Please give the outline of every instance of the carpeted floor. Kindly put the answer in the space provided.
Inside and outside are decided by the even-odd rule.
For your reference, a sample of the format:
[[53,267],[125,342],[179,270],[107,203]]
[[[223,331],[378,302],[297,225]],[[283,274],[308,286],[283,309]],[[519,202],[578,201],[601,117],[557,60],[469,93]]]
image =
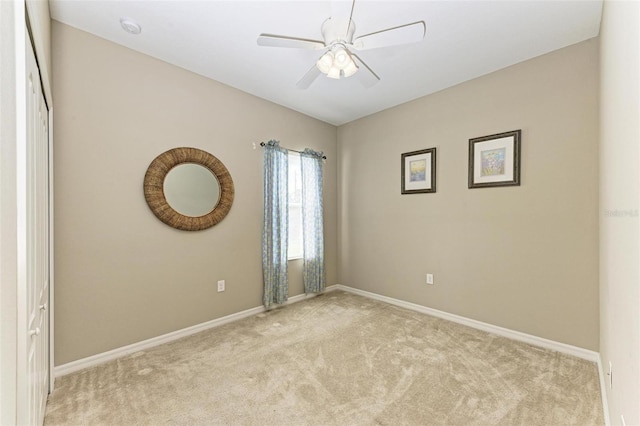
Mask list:
[[493,335],[457,324],[340,291],[336,291],[210,330],[57,379],[55,392],[50,396],[45,425],[378,425],[604,425],[597,369],[594,363]]

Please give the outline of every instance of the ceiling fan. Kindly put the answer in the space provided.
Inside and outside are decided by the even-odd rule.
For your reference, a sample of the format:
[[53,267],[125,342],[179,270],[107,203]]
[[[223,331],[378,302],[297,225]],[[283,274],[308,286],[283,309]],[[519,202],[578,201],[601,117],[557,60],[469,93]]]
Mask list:
[[350,12],[344,9],[345,2],[332,1],[332,16],[324,21],[321,27],[323,41],[287,36],[262,33],[257,40],[257,44],[261,46],[321,50],[325,50],[315,64],[295,85],[300,89],[307,89],[322,72],[329,78],[338,79],[356,74],[360,82],[367,88],[372,86],[380,80],[379,76],[357,55],[352,51],[361,51],[422,41],[426,31],[425,21],[419,21],[381,30],[354,38],[356,26],[352,18],[355,4],[354,0],[350,5]]

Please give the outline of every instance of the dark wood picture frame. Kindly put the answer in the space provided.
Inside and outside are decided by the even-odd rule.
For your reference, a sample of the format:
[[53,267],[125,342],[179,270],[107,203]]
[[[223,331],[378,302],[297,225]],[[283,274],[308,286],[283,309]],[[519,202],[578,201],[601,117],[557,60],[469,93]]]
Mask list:
[[520,186],[521,158],[521,130],[510,131],[476,138],[469,139],[468,188],[479,188],[509,186]]
[[[436,193],[436,148],[430,148],[401,154],[401,194]],[[408,170],[406,164],[412,162],[412,158],[418,168],[418,171],[412,171],[410,165]]]

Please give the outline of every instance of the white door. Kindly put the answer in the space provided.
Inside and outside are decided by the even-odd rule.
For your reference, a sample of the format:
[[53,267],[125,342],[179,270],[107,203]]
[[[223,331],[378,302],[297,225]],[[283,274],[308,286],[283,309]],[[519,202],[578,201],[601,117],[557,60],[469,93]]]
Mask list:
[[26,121],[27,127],[26,201],[26,261],[27,331],[29,335],[27,346],[28,424],[43,425],[49,382],[49,197],[49,159],[48,112],[41,85],[39,71],[31,44],[27,36],[26,51]]

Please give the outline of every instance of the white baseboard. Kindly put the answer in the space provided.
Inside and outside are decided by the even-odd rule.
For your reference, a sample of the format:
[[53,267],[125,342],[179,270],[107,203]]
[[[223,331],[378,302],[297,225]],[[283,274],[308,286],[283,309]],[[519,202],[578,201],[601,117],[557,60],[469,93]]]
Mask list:
[[[605,419],[608,420],[608,412],[604,385],[605,381],[599,354],[593,351],[554,341],[493,325],[409,302],[342,285],[336,284],[326,288],[325,292],[336,290],[341,290],[433,316],[515,340],[571,355],[597,363],[599,370],[605,415]],[[260,306],[223,317],[122,347],[81,359],[55,367],[54,376],[59,377],[109,361],[185,337],[206,330],[264,312],[266,308]],[[294,303],[315,297],[315,294],[303,294],[289,298],[285,304]]]
[[[59,377],[119,358],[166,343],[200,332],[267,311],[264,306],[259,306],[189,327],[122,347],[67,363],[54,368],[54,376]],[[291,297],[283,305],[299,302],[316,296],[316,294],[303,294]],[[328,292],[337,289],[337,285],[326,287],[325,292]]]
[[608,405],[606,386],[607,381],[606,378],[606,374],[604,373],[602,361],[600,355],[598,355],[597,364],[600,382],[601,396],[603,408],[603,412],[604,422],[605,426],[610,426],[610,415]]
[[540,337],[516,331],[479,321],[416,304],[354,288],[337,284],[336,289],[342,290],[373,299],[447,320],[504,337],[563,353],[594,362],[598,363],[599,357],[599,353],[594,351],[554,341]]

